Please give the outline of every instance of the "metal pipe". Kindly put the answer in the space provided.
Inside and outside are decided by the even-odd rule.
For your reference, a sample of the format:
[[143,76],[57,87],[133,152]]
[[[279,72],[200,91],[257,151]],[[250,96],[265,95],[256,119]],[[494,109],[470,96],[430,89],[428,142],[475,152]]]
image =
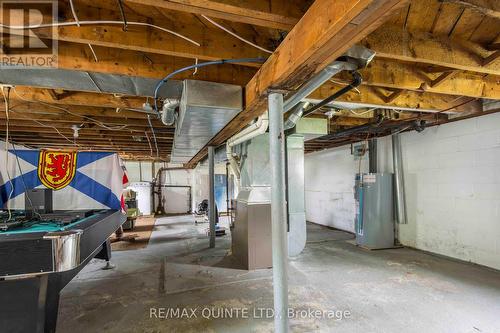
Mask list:
[[333,76],[344,70],[355,70],[359,67],[357,65],[349,62],[339,61],[334,61],[334,62],[319,72],[312,78],[301,86],[296,92],[285,101],[284,106],[283,112],[287,112],[309,95],[315,90],[327,81]]
[[374,138],[369,140],[368,146],[369,160],[369,173],[377,173],[378,169],[378,160],[377,153],[378,147],[376,138]]
[[273,273],[274,315],[275,333],[282,333],[288,332],[289,325],[288,316],[288,265],[287,242],[286,206],[285,197],[285,165],[284,142],[285,138],[283,120],[283,95],[279,93],[270,93],[268,97],[269,108],[269,134],[271,177],[271,209],[272,231],[272,251]]
[[209,146],[208,149],[209,174],[209,205],[208,209],[209,215],[209,223],[210,241],[209,245],[211,249],[215,247],[215,235],[216,231],[215,230],[216,216],[215,201],[214,166],[214,146]]
[[303,116],[304,117],[314,112],[320,108],[328,104],[337,98],[343,95],[353,89],[359,86],[362,82],[362,78],[360,74],[356,71],[352,71],[351,73],[353,77],[353,81],[348,85],[342,88],[336,92],[319,103],[315,105],[304,111]]
[[230,211],[229,196],[229,163],[226,163],[226,172],[225,176],[226,180],[226,213],[228,213],[228,215]]
[[226,147],[226,156],[230,165],[231,172],[235,175],[235,180],[237,188],[239,185],[240,173],[239,166],[236,160],[232,154],[232,147],[238,144],[242,143],[251,139],[259,135],[263,134],[267,131],[269,122],[267,112],[258,118],[256,122],[247,127],[227,140]]
[[407,224],[406,200],[405,193],[404,177],[402,157],[401,145],[399,133],[392,134],[392,146],[393,162],[394,176],[396,203],[396,210],[397,220],[399,224]]
[[308,102],[301,102],[295,106],[292,111],[285,123],[284,126],[285,131],[294,128],[301,117],[302,117],[304,109],[305,109],[311,104]]

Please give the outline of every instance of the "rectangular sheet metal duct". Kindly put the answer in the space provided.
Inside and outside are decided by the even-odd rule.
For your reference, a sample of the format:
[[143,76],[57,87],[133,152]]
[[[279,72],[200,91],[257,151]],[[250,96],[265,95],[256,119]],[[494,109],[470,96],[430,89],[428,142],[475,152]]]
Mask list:
[[242,110],[242,89],[240,86],[202,81],[188,80],[184,80],[181,101],[179,109],[179,116],[177,121],[172,154],[171,161],[175,163],[183,163],[187,162],[217,133]]

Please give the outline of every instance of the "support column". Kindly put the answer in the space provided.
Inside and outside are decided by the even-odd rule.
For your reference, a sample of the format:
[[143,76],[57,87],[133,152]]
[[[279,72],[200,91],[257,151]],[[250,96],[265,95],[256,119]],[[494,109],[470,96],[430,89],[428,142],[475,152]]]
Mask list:
[[279,93],[272,93],[268,95],[269,111],[269,124],[271,179],[271,207],[272,229],[272,251],[273,273],[274,311],[275,333],[282,333],[288,332],[288,270],[287,237],[286,206],[285,197],[285,165],[284,142],[285,138],[284,134],[283,113],[283,95]]
[[216,219],[215,198],[215,194],[214,171],[214,147],[209,145],[208,150],[209,174],[209,205],[208,209],[209,215],[210,244],[210,248],[215,248],[215,232],[216,234],[215,227]]

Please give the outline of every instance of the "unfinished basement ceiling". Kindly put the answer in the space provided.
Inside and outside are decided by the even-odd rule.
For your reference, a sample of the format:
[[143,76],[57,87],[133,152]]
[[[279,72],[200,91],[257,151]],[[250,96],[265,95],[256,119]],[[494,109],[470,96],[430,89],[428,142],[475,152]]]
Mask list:
[[[256,57],[267,57],[279,47],[287,49],[292,43],[287,36],[300,19],[307,19],[306,13],[313,1],[274,1],[270,8],[265,0],[242,4],[237,1],[228,1],[222,8],[216,0],[207,1],[203,9],[188,4],[148,5],[136,0],[124,0],[124,11],[127,22],[146,22],[149,26],[109,24],[69,26],[58,29],[58,70],[34,69],[8,69],[0,73],[1,83],[17,85],[10,95],[11,101],[10,133],[12,141],[32,147],[70,148],[117,151],[125,158],[170,161],[176,129],[164,126],[155,115],[148,111],[155,82],[179,68],[210,60]],[[499,21],[498,8],[482,11],[464,1],[415,0],[411,1],[375,1],[363,16],[358,16],[348,5],[336,11],[351,11],[359,26],[365,23],[369,34],[346,37],[374,50],[377,54],[371,65],[360,71],[364,81],[360,87],[338,98],[334,103],[340,112],[330,119],[330,134],[374,122],[384,109],[396,110],[397,116],[385,119],[386,124],[416,118],[425,119],[429,125],[448,122],[451,113],[456,121],[461,113],[467,117],[485,114],[479,106],[482,99],[495,100],[500,98]],[[183,72],[175,76],[168,86],[166,97],[175,96],[183,79],[230,84],[246,88],[242,111],[209,141],[201,140],[188,154],[193,158],[187,163],[191,168],[206,155],[206,148],[200,147],[202,142],[218,145],[245,126],[265,110],[265,76],[254,77],[261,65],[254,63],[211,66]],[[95,1],[74,0],[75,13],[79,21],[106,20],[122,22],[123,18],[114,0]],[[309,97],[314,100],[322,100],[347,84],[350,78],[343,74],[334,77]],[[292,68],[295,64],[292,58],[284,62],[290,65],[290,77],[279,77],[280,85],[271,88],[294,90],[303,82],[299,73]],[[59,22],[74,22],[75,18],[67,1],[59,1]],[[339,143],[332,138],[319,143],[306,145],[308,151],[319,150]],[[390,12],[382,25],[369,23],[369,15],[379,16]],[[73,139],[72,125],[81,127],[78,138]],[[317,110],[313,117],[323,117],[328,108]],[[377,109],[369,114],[359,110],[360,106]],[[6,127],[3,122],[0,126],[0,136],[6,136]],[[269,69],[266,63],[264,71],[273,75],[281,74]],[[45,38],[53,38],[41,28],[39,34]],[[243,9],[247,15],[235,14],[235,8]],[[389,2],[398,9],[382,7]],[[284,57],[291,52],[281,52],[278,57]],[[346,142],[360,140],[356,135]],[[324,54],[337,54],[329,50]],[[295,29],[305,29],[299,25]]]

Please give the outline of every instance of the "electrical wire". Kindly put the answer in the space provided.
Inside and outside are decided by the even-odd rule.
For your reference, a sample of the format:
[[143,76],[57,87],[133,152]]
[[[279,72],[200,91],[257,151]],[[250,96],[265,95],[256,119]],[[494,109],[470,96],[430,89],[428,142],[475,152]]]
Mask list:
[[[78,18],[76,12],[73,2],[73,0],[69,0],[71,11],[75,21],[78,27],[80,27],[81,26]],[[95,62],[98,62],[98,59],[93,47],[90,43],[86,44],[88,45],[91,51],[94,58]]]
[[166,77],[159,81],[155,88],[154,93],[154,110],[157,112],[158,116],[161,116],[157,106],[158,96],[159,89],[170,79],[174,76],[182,72],[194,69],[211,65],[216,65],[230,63],[238,63],[263,62],[267,59],[263,58],[241,58],[237,59],[223,59],[214,61],[210,61],[201,63],[198,63],[178,69],[170,73]]
[[273,52],[254,43],[238,35],[230,30],[219,24],[214,21],[208,17],[202,14],[201,16],[211,23],[215,26],[228,33],[234,37],[262,51],[267,53],[272,54]]
[[[345,86],[350,84],[348,83],[342,82],[334,80],[335,79],[330,79],[329,81],[336,84],[342,85]],[[356,87],[354,87],[353,90],[357,92],[359,94],[361,94],[360,90]]]
[[147,115],[148,122],[151,129],[154,141],[156,152],[156,156],[158,159],[159,155],[159,152],[155,132],[150,119],[150,115]]
[[14,191],[12,180],[9,170],[9,125],[10,121],[9,116],[10,89],[10,86],[6,95],[3,85],[1,88],[3,97],[5,105],[6,123],[6,129],[5,148],[5,152],[6,156],[5,163],[6,171],[9,182],[11,189],[6,201],[6,205],[8,213],[8,221],[10,221],[12,217],[10,206],[10,200]]
[[56,127],[49,125],[44,124],[36,120],[30,119],[32,121],[38,124],[43,127],[50,128],[54,129],[58,134],[72,144],[80,147],[80,145],[75,142],[76,141],[70,139],[61,133]]
[[121,125],[112,127],[107,125],[104,123],[90,117],[74,113],[70,111],[66,108],[48,103],[38,100],[30,100],[20,95],[14,87],[14,93],[22,100],[26,102],[31,103],[36,102],[46,106],[61,110],[66,112],[74,116],[80,117],[86,119],[99,126],[108,130],[122,130],[128,127],[128,125]]
[[[123,21],[105,20],[100,20],[98,21],[81,21],[61,22],[42,24],[22,26],[11,25],[1,24],[0,22],[0,27],[7,29],[16,30],[37,29],[41,28],[54,27],[77,26],[86,25],[106,25],[108,24],[123,25]],[[127,22],[127,25],[136,26],[142,26],[149,27],[171,34],[187,41],[197,46],[201,46],[201,44],[193,40],[188,37],[176,32],[153,24],[142,22]]]
[[73,0],[69,0],[71,11],[76,23],[79,28],[80,26],[79,19],[78,19],[75,8],[73,2]]
[[146,130],[145,132],[144,130],[144,133],[147,139],[150,150],[150,156],[153,157],[153,152],[151,143],[149,137]]
[[18,155],[17,150],[14,144],[12,144],[13,150],[14,150],[18,168],[20,173],[20,177],[22,181],[24,189],[25,189],[25,197],[26,197],[33,213],[38,216],[39,220],[43,220],[42,216],[40,215],[35,206],[34,206],[30,196],[26,193],[28,190],[24,177],[24,173],[23,173]]
[[[197,74],[198,70],[198,67],[196,67],[193,72],[192,74],[193,76]],[[195,58],[195,65],[199,64],[198,63],[198,58]]]
[[356,115],[360,116],[371,112],[377,109],[378,108],[372,108],[366,111],[362,112],[359,112],[361,113],[355,112],[354,110],[350,110],[348,111]]

